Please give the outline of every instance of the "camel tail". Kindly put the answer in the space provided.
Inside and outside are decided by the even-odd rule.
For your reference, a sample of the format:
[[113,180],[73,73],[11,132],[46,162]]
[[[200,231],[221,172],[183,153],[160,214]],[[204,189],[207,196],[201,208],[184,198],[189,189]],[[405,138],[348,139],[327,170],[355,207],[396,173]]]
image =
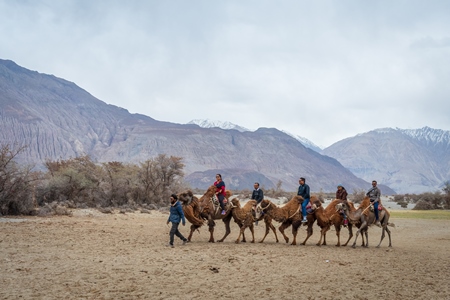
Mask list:
[[394,223],[392,223],[388,222],[387,225],[388,226],[396,228],[394,227],[396,227]]

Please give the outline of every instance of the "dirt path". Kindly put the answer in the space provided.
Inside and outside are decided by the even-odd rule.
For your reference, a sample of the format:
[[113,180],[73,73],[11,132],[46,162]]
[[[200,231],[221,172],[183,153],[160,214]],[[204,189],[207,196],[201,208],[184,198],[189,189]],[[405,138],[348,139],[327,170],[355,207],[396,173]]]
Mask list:
[[[21,219],[3,219],[0,223],[0,299],[215,299],[220,298],[243,299],[450,299],[450,220],[426,220],[392,219],[397,226],[392,231],[394,248],[387,248],[387,237],[380,248],[375,248],[379,241],[381,229],[372,227],[369,232],[369,248],[335,247],[336,239],[334,230],[330,231],[327,237],[328,246],[318,247],[314,245],[319,240],[319,228],[314,226],[315,232],[306,246],[291,246],[284,243],[276,244],[272,232],[263,244],[235,244],[237,226],[233,224],[231,234],[224,243],[208,243],[209,234],[206,227],[194,235],[192,243],[181,247],[181,240],[175,240],[175,249],[167,248],[169,228],[164,224],[168,216],[158,212],[147,214],[107,214],[79,212],[72,217],[31,218]],[[264,230],[260,223],[256,228],[256,236],[258,240],[262,237]],[[220,238],[224,232],[222,224],[218,222],[216,238]],[[180,226],[182,234],[188,235],[188,227]],[[300,241],[305,237],[305,230],[299,232]],[[342,234],[344,239],[348,236],[345,228]]]

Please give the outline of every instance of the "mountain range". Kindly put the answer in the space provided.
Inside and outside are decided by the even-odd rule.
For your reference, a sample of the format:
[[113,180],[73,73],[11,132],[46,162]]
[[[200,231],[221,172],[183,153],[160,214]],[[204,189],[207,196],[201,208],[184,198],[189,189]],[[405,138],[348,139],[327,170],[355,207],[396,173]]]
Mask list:
[[399,193],[417,193],[440,190],[446,181],[450,181],[450,131],[425,127],[418,129],[383,128],[360,134],[356,136],[342,140],[324,149],[321,153],[335,158],[357,176],[368,181],[375,179],[389,186]]
[[[283,190],[296,191],[299,176],[305,176],[313,191],[334,191],[338,183],[345,183],[349,191],[369,187],[369,183],[357,177],[344,167],[335,159],[325,156],[305,147],[296,139],[274,128],[260,128],[252,132],[217,128],[203,128],[194,124],[178,124],[160,121],[141,114],[131,114],[125,109],[101,101],[73,83],[55,76],[43,74],[24,68],[9,60],[0,60],[0,142],[4,144],[27,145],[26,150],[18,158],[18,163],[30,163],[42,168],[46,159],[64,159],[87,154],[96,162],[117,161],[136,163],[144,161],[161,153],[182,157],[184,161],[186,178],[193,188],[209,186],[214,180],[212,174],[222,173],[227,186],[232,189],[252,188],[253,182],[259,180],[264,188],[276,187],[277,182],[281,181]],[[395,192],[386,187],[386,191]]]

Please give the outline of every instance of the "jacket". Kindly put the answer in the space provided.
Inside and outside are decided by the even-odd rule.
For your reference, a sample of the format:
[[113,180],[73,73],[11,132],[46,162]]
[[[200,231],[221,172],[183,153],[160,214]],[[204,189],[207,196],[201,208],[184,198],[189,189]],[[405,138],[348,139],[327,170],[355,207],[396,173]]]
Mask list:
[[302,198],[305,199],[309,199],[310,197],[310,189],[308,185],[306,184],[299,186],[297,195],[304,197]]
[[181,203],[178,201],[176,201],[170,208],[170,212],[169,216],[168,221],[174,223],[180,223],[181,220],[183,225],[185,224],[185,217],[183,212]]
[[263,191],[259,188],[255,190],[253,190],[251,199],[253,199],[257,201],[257,203],[260,203],[263,199],[264,198]]
[[343,187],[341,190],[337,190],[336,193],[336,199],[347,200],[348,193],[347,192]]
[[222,195],[225,196],[226,196],[225,185],[223,181],[216,181],[215,183],[214,181],[214,186],[216,186],[216,192],[217,192]]
[[366,194],[370,199],[371,203],[372,202],[380,200],[381,193],[380,189],[376,186],[377,187],[372,187]]

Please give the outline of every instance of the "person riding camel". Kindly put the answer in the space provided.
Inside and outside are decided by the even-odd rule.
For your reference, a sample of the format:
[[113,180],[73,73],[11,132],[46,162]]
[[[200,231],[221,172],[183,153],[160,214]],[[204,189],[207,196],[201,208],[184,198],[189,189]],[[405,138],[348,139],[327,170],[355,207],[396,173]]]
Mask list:
[[381,192],[379,188],[377,186],[377,181],[373,180],[372,183],[372,188],[365,194],[370,198],[370,202],[373,203],[375,216],[376,220],[375,225],[379,227],[381,227],[381,225],[379,219],[379,213],[378,209],[380,200]]
[[223,182],[221,174],[216,174],[216,182],[215,180],[214,185],[216,188],[216,194],[220,204],[220,206],[222,210],[221,214],[224,215],[226,214],[225,206],[224,201],[226,194],[225,187],[225,183]]
[[[254,185],[254,189],[252,193],[251,199],[254,200],[256,200],[256,203],[255,208],[264,198],[263,190],[258,186],[260,186],[258,182],[255,182]],[[258,225],[258,221],[256,219],[255,224],[256,225]],[[263,212],[262,213],[263,215]]]
[[[348,194],[346,190],[343,186],[342,184],[338,184],[336,194],[336,199],[338,199],[342,200],[346,203],[347,202],[347,198]],[[344,210],[342,212],[344,219],[344,226],[345,228],[348,224],[348,220]]]
[[310,200],[310,187],[306,184],[305,183],[305,178],[303,177],[302,176],[299,180],[299,186],[297,195],[301,196],[304,199],[302,203],[302,214],[303,218],[301,222],[303,223],[307,223],[307,212],[306,208]]

